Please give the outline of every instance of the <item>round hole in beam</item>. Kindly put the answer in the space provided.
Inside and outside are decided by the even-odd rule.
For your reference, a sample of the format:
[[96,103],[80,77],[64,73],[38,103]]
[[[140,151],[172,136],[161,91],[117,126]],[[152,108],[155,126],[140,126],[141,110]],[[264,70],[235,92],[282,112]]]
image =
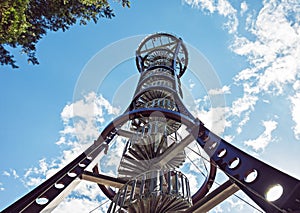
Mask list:
[[229,168],[231,169],[235,169],[239,166],[240,162],[240,159],[237,157],[233,158],[229,163]]
[[42,198],[37,198],[36,201],[36,203],[40,205],[44,205],[48,203],[49,201],[49,199],[44,197],[40,197]]
[[258,173],[256,169],[251,169],[253,170],[248,171],[245,176],[244,179],[245,182],[247,183],[251,183],[257,179],[258,175]]
[[94,159],[90,156],[85,157],[89,160],[90,160]]
[[68,176],[74,178],[72,177],[76,177],[78,175],[74,172],[68,172]]
[[60,183],[55,183],[55,188],[60,189],[64,188],[66,186],[64,184]]
[[83,168],[86,167],[86,164],[82,163],[77,164],[80,165],[78,166]]
[[265,198],[269,201],[272,202],[277,200],[282,196],[283,192],[283,188],[280,184],[277,184],[273,185],[269,188],[265,194]]
[[220,158],[221,158],[225,156],[227,152],[227,150],[223,148],[224,149],[219,150],[218,154],[216,155]]

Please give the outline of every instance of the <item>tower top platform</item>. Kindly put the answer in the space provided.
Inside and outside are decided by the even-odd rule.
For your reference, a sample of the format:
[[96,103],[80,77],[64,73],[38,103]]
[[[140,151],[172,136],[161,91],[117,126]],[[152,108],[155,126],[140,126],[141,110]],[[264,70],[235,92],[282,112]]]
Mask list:
[[188,64],[188,53],[186,47],[183,42],[182,39],[170,34],[166,33],[157,33],[148,36],[141,42],[136,52],[136,64],[139,72],[143,72],[153,67],[158,66],[164,66],[173,68],[176,74],[180,77],[184,74]]

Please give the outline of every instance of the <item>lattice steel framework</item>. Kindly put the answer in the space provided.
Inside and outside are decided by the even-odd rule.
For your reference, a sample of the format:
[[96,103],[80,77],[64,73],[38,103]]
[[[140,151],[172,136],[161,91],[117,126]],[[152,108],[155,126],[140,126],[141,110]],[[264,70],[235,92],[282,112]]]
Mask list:
[[[228,143],[205,127],[203,123],[189,112],[182,102],[182,92],[180,79],[186,70],[188,62],[188,52],[181,39],[169,34],[158,33],[146,37],[139,46],[136,52],[136,63],[140,77],[132,102],[126,111],[107,126],[91,146],[75,159],[49,179],[4,210],[2,212],[48,212],[54,209],[61,201],[82,179],[97,183],[106,196],[112,201],[107,212],[206,212],[238,190],[242,190],[257,204],[266,212],[300,212],[300,181],[266,164]],[[180,167],[185,161],[185,147],[194,142],[198,143],[210,158],[210,168],[206,178],[195,194],[191,194],[188,178],[180,171]],[[117,178],[100,174],[97,163],[100,157],[108,151],[111,143],[116,137],[124,137],[127,142],[119,165]],[[229,180],[207,195],[214,181],[217,167],[228,176]],[[266,197],[267,191],[274,186],[281,188],[282,192],[276,200],[268,201]],[[116,192],[109,187],[120,188]]]

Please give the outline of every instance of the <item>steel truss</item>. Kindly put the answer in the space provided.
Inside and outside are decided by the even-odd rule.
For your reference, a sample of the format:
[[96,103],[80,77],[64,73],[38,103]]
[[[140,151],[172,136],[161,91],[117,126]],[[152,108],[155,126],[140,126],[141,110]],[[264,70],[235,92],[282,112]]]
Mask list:
[[[171,35],[161,33],[148,36],[141,44],[137,52],[136,63],[141,76],[139,83],[132,101],[126,112],[112,121],[102,132],[95,142],[75,159],[50,178],[10,206],[3,210],[4,213],[9,212],[51,212],[76,186],[82,180],[97,183],[106,196],[113,201],[107,212],[144,212],[145,208],[155,207],[158,212],[174,211],[179,212],[206,212],[239,190],[243,191],[262,209],[267,212],[300,212],[300,181],[257,159],[227,142],[206,128],[200,120],[193,117],[191,113],[186,109],[181,100],[182,96],[180,78],[184,73],[187,67],[187,51],[181,40]],[[191,196],[188,180],[182,173],[174,170],[180,166],[184,160],[183,150],[193,142],[197,142],[210,158],[210,169],[204,182],[195,194]],[[101,157],[106,154],[112,142],[117,136],[125,138],[128,142],[123,154],[119,169],[120,174],[118,178],[107,176],[99,173],[98,162]],[[229,180],[207,195],[214,182],[217,168],[226,174]],[[266,197],[267,192],[271,187],[279,185],[283,189],[282,194],[277,200],[268,201]],[[188,134],[179,140],[177,131],[183,125]],[[131,121],[131,129],[126,129],[123,125]],[[120,188],[118,192],[113,191],[110,187]]]
[[[4,210],[3,212],[49,212],[54,209],[69,192],[77,185],[79,180],[83,179],[102,184],[117,187],[121,187],[125,183],[121,179],[109,177],[86,171],[93,165],[98,162],[94,162],[98,155],[103,154],[108,148],[110,142],[119,130],[115,126],[120,126],[129,119],[149,116],[154,112],[160,112],[167,118],[184,123],[192,130],[190,133],[199,144],[209,153],[214,153],[211,158],[225,174],[229,177],[231,182],[244,192],[264,210],[267,212],[293,212],[300,211],[300,181],[270,166],[240,150],[212,133],[198,120],[192,120],[186,116],[175,112],[158,108],[142,109],[129,112],[119,117],[109,124],[101,134],[99,138],[85,151],[74,160],[49,179]],[[273,202],[266,201],[265,194],[269,187],[275,184],[281,184],[284,190],[281,198]],[[258,176],[253,182],[249,183],[245,181],[247,177],[254,169],[258,172]],[[239,166],[233,170],[229,168],[231,161],[238,157],[240,160]],[[45,198],[49,201],[42,205],[38,204],[38,199]],[[222,157],[218,156],[224,148],[227,153]],[[171,150],[177,152],[181,143]]]

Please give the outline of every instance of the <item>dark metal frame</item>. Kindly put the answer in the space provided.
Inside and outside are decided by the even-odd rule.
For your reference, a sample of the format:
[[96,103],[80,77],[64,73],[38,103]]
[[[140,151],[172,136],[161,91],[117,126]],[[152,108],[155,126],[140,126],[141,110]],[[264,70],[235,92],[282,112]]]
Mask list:
[[[75,159],[50,178],[10,206],[2,211],[14,213],[17,212],[48,212],[54,209],[61,201],[77,184],[82,179],[97,183],[106,196],[112,200],[116,194],[109,186],[122,188],[127,180],[119,178],[115,178],[99,174],[97,162],[98,156],[107,152],[110,143],[116,135],[129,138],[134,133],[121,128],[125,123],[134,119],[154,117],[156,111],[165,118],[179,123],[186,126],[189,134],[178,143],[175,143],[160,156],[153,160],[153,169],[160,168],[192,142],[196,141],[210,157],[210,170],[206,179],[192,198],[194,205],[185,212],[206,211],[222,201],[240,189],[244,192],[258,205],[266,212],[300,212],[300,181],[274,168],[246,153],[224,140],[207,129],[201,121],[194,118],[192,114],[188,111],[181,101],[182,95],[179,78],[183,75],[187,67],[187,51],[180,38],[168,34],[158,33],[148,37],[142,42],[137,51],[136,61],[138,69],[142,76],[153,69],[165,69],[172,72],[172,76],[165,76],[161,75],[160,78],[170,78],[174,83],[173,88],[160,86],[152,86],[140,91],[138,86],[132,102],[124,114],[120,116],[110,123],[102,132],[98,138],[91,146]],[[140,56],[147,51],[140,50],[144,44],[152,39],[159,38],[165,36],[175,44],[171,66],[155,65],[144,70],[144,61],[147,57]],[[135,108],[134,103],[142,94],[151,91],[152,89],[159,90],[172,94],[176,107],[176,111],[160,108]],[[209,191],[215,179],[217,167],[221,170],[228,176],[229,180],[211,193],[204,197]],[[268,189],[277,184],[283,186],[283,193],[280,198],[272,202],[266,200],[266,194]],[[253,173],[257,174],[251,181],[246,178]],[[183,59],[178,58],[179,51],[183,54]],[[143,78],[140,78],[139,86],[143,85]],[[178,70],[175,66],[180,65]]]
[[[117,118],[107,126],[98,139],[87,150],[49,179],[29,193],[4,210],[3,212],[39,212],[44,209],[51,210],[55,208],[61,199],[57,200],[58,197],[62,198],[69,190],[73,188],[77,178],[81,177],[85,173],[85,167],[89,166],[95,157],[106,150],[109,143],[116,134],[116,128],[126,122],[127,120],[143,116],[144,117],[150,116],[154,112],[158,111],[163,114],[166,118],[181,122],[193,130],[191,133],[208,154],[213,151],[209,148],[218,140],[212,140],[212,138],[216,139],[220,139],[214,149],[214,154],[210,157],[226,175],[244,192],[264,210],[267,212],[293,212],[300,211],[300,204],[299,200],[300,194],[300,181],[266,164],[242,151],[213,134],[198,120],[192,120],[188,117],[176,112],[159,108],[150,108],[146,109],[140,109],[128,112]],[[273,202],[268,202],[264,196],[268,187],[276,183],[282,184],[284,191],[283,195],[277,200]],[[257,169],[259,174],[256,180],[251,183],[246,183],[244,179],[249,170]],[[241,165],[236,169],[228,169],[229,161],[237,156],[241,159]],[[46,198],[50,201],[44,205],[40,205],[35,202],[39,198]],[[218,157],[218,150],[227,149],[227,154],[222,158]],[[58,183],[63,184],[65,188],[57,189],[54,185]],[[71,177],[70,172],[74,172],[77,176]]]

